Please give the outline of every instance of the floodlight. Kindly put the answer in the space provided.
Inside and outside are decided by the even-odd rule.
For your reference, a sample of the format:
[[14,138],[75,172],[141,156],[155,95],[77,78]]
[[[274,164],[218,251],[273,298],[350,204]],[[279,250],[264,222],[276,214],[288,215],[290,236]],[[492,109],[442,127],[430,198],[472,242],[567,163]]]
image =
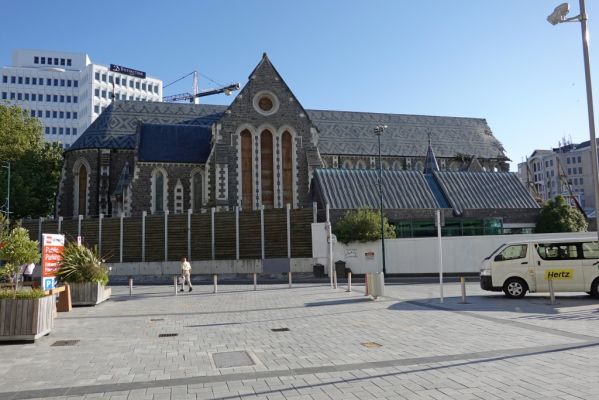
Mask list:
[[551,14],[547,17],[547,21],[553,25],[557,25],[557,24],[565,21],[566,16],[569,12],[569,4],[567,3],[563,3],[559,5],[558,5]]

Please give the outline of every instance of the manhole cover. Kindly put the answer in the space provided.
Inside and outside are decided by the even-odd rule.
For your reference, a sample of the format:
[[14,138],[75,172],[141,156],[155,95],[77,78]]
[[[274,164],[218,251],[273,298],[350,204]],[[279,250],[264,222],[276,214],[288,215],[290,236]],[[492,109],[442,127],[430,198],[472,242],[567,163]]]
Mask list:
[[151,319],[149,320],[153,322],[160,321],[164,321],[164,319],[160,318],[154,318],[156,319]]
[[79,343],[79,340],[60,340],[55,342],[50,346],[73,346],[78,343]]
[[174,337],[178,336],[178,333],[162,333],[164,334],[159,334],[158,337]]
[[283,332],[290,331],[290,329],[285,327],[281,328],[272,328],[271,331],[276,332]]
[[221,352],[212,354],[212,356],[214,363],[217,368],[226,368],[247,366],[251,366],[255,364],[255,363],[248,353],[245,351],[233,351],[231,352]]
[[382,345],[378,343],[374,342],[365,342],[360,344],[368,348],[378,348],[382,347]]

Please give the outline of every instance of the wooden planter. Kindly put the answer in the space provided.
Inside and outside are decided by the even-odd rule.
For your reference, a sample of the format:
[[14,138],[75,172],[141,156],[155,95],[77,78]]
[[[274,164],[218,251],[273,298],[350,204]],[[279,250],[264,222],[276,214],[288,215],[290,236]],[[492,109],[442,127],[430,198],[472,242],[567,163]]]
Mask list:
[[49,333],[53,327],[53,322],[55,306],[55,300],[54,296],[47,296],[37,299],[0,299],[0,341],[29,341],[34,340]]
[[100,303],[108,299],[111,294],[111,289],[106,287],[100,283],[90,282],[84,283],[70,283],[71,291],[71,300],[73,306],[92,306]]

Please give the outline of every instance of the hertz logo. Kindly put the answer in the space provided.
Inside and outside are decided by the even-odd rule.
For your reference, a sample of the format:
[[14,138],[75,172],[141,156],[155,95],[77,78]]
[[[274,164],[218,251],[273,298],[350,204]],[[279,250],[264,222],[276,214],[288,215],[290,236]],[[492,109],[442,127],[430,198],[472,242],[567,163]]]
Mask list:
[[574,271],[571,269],[561,269],[559,270],[549,270],[545,271],[545,280],[550,280],[548,279],[557,280],[569,280],[573,279]]

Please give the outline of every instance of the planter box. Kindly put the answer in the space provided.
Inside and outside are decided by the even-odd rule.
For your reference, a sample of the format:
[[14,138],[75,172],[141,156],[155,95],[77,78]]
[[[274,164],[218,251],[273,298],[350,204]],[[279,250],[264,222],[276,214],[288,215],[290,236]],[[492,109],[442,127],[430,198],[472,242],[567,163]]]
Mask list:
[[85,283],[70,283],[72,306],[92,306],[100,303],[108,299],[111,294],[111,289],[106,287],[100,283],[87,282]]
[[53,327],[53,322],[55,306],[55,299],[52,295],[37,299],[0,299],[0,341],[29,341],[34,340],[49,333]]

